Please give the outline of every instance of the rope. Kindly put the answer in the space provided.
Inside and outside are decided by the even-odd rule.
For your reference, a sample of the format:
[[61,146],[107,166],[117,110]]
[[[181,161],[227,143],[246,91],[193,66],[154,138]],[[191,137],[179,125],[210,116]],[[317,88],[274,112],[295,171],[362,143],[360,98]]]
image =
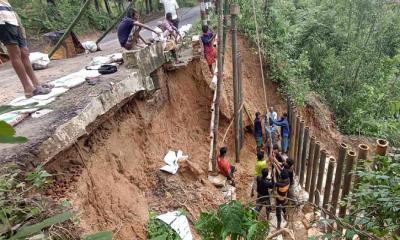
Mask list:
[[255,25],[256,31],[256,35],[258,50],[259,60],[260,64],[260,68],[262,79],[263,88],[264,94],[264,98],[266,110],[268,110],[268,105],[266,91],[264,74],[263,69],[262,57],[261,53],[260,40],[259,34],[257,21],[255,4],[255,0],[252,0],[253,9],[253,13]]

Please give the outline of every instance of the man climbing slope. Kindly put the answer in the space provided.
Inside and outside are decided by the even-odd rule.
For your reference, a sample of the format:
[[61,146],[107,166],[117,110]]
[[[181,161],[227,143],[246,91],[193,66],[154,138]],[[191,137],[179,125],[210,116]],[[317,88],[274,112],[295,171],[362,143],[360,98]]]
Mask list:
[[7,0],[0,0],[0,40],[6,47],[13,67],[23,87],[26,98],[29,98],[35,95],[39,95],[48,94],[54,86],[50,84],[40,84],[33,71],[29,58],[29,51],[26,40],[25,31],[18,16],[13,9]]
[[139,40],[142,40],[145,44],[149,44],[148,42],[143,39],[140,35],[140,32],[143,28],[155,33],[159,36],[161,35],[161,34],[155,31],[155,30],[148,26],[139,22],[138,20],[139,16],[138,12],[134,9],[130,8],[127,12],[127,16],[123,18],[118,27],[118,37],[121,47],[126,48],[124,49],[130,50],[137,47]]
[[220,147],[220,153],[217,160],[218,168],[220,173],[224,176],[230,181],[232,186],[235,186],[234,177],[234,175],[233,175],[236,170],[235,166],[231,165],[229,161],[226,158],[227,149],[226,147],[222,147],[221,149]]

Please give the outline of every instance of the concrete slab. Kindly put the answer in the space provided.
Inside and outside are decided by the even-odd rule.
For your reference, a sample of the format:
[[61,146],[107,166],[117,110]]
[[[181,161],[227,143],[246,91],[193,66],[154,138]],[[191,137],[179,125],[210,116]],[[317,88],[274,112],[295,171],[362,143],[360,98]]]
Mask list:
[[29,142],[17,145],[9,145],[11,144],[0,145],[0,162],[5,162],[14,161],[24,165],[30,164],[34,166],[40,163],[46,162],[53,158],[57,154],[71,146],[78,138],[88,133],[87,127],[97,121],[104,114],[114,108],[141,91],[154,91],[154,84],[149,75],[165,63],[165,59],[164,55],[159,53],[161,43],[159,43],[138,51],[142,60],[138,64],[137,68],[129,68],[125,65],[120,66],[118,72],[110,75],[102,75],[99,82],[94,86],[84,84],[72,89],[45,107],[53,110],[42,118],[28,118],[16,127],[17,135],[28,137]]

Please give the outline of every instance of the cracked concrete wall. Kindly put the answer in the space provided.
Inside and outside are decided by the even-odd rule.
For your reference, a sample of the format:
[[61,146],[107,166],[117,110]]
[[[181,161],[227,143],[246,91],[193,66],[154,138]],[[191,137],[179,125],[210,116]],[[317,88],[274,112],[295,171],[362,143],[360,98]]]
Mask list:
[[123,101],[141,91],[154,91],[155,85],[150,74],[162,66],[166,62],[161,42],[140,50],[128,51],[123,54],[125,66],[130,69],[128,76],[114,85],[110,90],[102,92],[99,96],[92,97],[88,104],[75,116],[62,125],[58,126],[52,136],[39,145],[39,157],[42,162],[47,162],[54,158],[57,154],[73,145],[79,137],[88,134],[86,129],[88,125],[92,123],[98,118]]

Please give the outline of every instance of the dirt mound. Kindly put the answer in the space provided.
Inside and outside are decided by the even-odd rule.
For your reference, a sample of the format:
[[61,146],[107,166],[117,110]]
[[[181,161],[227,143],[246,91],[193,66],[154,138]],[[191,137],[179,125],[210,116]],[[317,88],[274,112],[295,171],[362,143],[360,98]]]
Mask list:
[[[193,221],[199,216],[200,210],[215,207],[223,200],[217,189],[209,185],[206,175],[208,167],[210,103],[212,99],[212,94],[203,78],[201,70],[197,68],[195,62],[187,68],[171,74],[160,73],[161,90],[155,93],[151,99],[139,100],[133,99],[88,137],[80,140],[79,148],[74,147],[60,155],[49,167],[56,174],[64,174],[57,183],[58,187],[50,191],[60,196],[67,192],[66,196],[80,211],[81,225],[87,233],[107,229],[114,230],[116,239],[146,239],[145,227],[149,211],[165,212],[182,208],[189,212],[189,219]],[[167,151],[180,149],[190,157],[184,164],[177,175],[171,175],[158,170],[163,164],[162,160]]]

